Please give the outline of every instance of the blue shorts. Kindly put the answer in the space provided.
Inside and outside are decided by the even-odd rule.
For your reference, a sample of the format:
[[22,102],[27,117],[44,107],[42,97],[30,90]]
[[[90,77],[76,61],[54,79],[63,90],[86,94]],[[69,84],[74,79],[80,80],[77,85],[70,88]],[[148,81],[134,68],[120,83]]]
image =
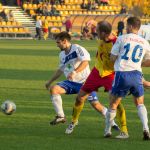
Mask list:
[[133,96],[137,97],[141,97],[140,96],[144,95],[144,90],[142,80],[142,73],[138,71],[130,71],[126,72],[117,72],[116,71],[115,76],[112,87],[112,92],[111,90],[112,95],[114,95],[120,97],[125,97],[128,93],[129,91]]
[[[58,85],[64,89],[66,90],[66,94],[78,94],[80,90],[80,88],[81,88],[83,84],[81,83],[74,82],[68,80],[62,81],[56,84]],[[90,101],[98,101],[97,93],[94,91],[89,95],[88,100],[88,101],[92,102]]]

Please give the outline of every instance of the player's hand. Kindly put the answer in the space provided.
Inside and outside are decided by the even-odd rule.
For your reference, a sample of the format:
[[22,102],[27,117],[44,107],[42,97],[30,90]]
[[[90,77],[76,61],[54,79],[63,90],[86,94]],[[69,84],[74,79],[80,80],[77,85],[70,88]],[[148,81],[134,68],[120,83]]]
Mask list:
[[74,70],[73,73],[72,71],[69,75],[68,73],[67,79],[72,81],[76,73]]
[[50,87],[50,81],[49,81],[47,82],[46,82],[45,86],[48,91]]

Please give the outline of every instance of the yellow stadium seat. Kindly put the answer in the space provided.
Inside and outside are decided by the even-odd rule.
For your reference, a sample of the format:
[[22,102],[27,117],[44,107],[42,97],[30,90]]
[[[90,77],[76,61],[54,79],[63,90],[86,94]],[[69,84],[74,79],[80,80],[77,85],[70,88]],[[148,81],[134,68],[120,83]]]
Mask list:
[[60,27],[63,25],[62,22],[59,22],[58,25]]
[[6,24],[8,25],[6,26],[11,26],[12,25],[10,21],[9,20]]
[[65,19],[65,17],[63,16],[61,16],[61,21],[64,21]]
[[93,16],[94,15],[97,14],[96,11],[92,11]]
[[49,27],[52,27],[54,25],[52,24],[54,23],[50,22],[48,23]]
[[23,4],[23,8],[26,10],[28,6],[26,5],[28,4]]
[[91,15],[93,13],[90,11],[88,11],[88,14]]
[[3,28],[0,28],[0,32],[3,32]]
[[69,15],[70,15],[74,14],[73,11],[69,11]]
[[66,7],[67,10],[70,10],[71,8],[70,4],[69,6],[68,4]]
[[18,28],[14,28],[13,30],[14,32],[18,32]]
[[69,4],[74,4],[74,0],[69,0]]
[[22,26],[22,23],[20,22],[16,22],[17,27],[18,26]]
[[17,24],[14,20],[12,23],[12,26],[17,26]]
[[77,11],[73,11],[73,14],[77,15],[79,13]]
[[52,16],[51,19],[51,20],[56,21],[56,16]]
[[38,5],[37,7],[37,4],[33,4],[33,9],[37,9]]
[[8,32],[8,28],[3,28],[3,32]]
[[4,21],[2,21],[1,24],[2,26],[6,26],[6,22]]
[[32,9],[31,8],[30,13],[31,17],[33,15],[35,15],[35,11]]
[[74,5],[72,5],[71,8],[72,10],[76,10],[76,6]]
[[81,6],[80,5],[76,5],[76,9],[81,9]]
[[24,32],[26,33],[30,33],[29,29],[28,28],[24,28]]
[[28,4],[28,9],[33,9],[32,4]]
[[45,16],[42,16],[41,19],[43,22],[45,20]]
[[48,21],[52,20],[51,17],[52,16],[47,16],[46,19]]
[[53,26],[57,27],[59,25],[57,24],[59,23],[55,22],[54,21]]
[[61,5],[56,5],[56,9],[59,10],[61,9]]
[[8,28],[8,32],[13,32],[13,28]]
[[23,33],[24,32],[24,28],[19,28],[18,31],[19,32]]
[[57,21],[61,21],[61,17],[59,16],[57,16],[56,19]]
[[65,0],[65,4],[69,4],[69,0]]
[[66,10],[66,5],[62,5],[62,9],[65,10]]

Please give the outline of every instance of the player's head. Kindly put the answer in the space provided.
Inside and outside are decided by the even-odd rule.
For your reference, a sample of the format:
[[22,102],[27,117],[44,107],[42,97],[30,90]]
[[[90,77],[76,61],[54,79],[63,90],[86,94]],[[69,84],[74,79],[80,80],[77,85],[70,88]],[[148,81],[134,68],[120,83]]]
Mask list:
[[64,31],[59,33],[55,36],[55,39],[58,47],[62,50],[67,49],[70,45],[71,37],[69,33]]
[[98,21],[97,27],[97,31],[98,37],[102,40],[106,41],[110,34],[112,30],[112,27],[110,23],[106,21],[100,21],[99,23]]
[[141,22],[139,18],[135,17],[129,17],[127,20],[127,26],[126,27],[127,33],[137,33],[140,28],[141,24]]

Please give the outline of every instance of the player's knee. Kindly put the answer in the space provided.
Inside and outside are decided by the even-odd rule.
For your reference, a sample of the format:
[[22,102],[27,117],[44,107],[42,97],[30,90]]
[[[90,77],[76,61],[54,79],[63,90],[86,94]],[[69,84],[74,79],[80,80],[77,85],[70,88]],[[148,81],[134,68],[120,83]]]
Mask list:
[[55,85],[50,87],[50,92],[52,95],[57,94],[59,94],[59,90],[57,86],[58,85]]
[[84,102],[84,101],[83,97],[77,96],[76,99],[76,106],[82,105]]

